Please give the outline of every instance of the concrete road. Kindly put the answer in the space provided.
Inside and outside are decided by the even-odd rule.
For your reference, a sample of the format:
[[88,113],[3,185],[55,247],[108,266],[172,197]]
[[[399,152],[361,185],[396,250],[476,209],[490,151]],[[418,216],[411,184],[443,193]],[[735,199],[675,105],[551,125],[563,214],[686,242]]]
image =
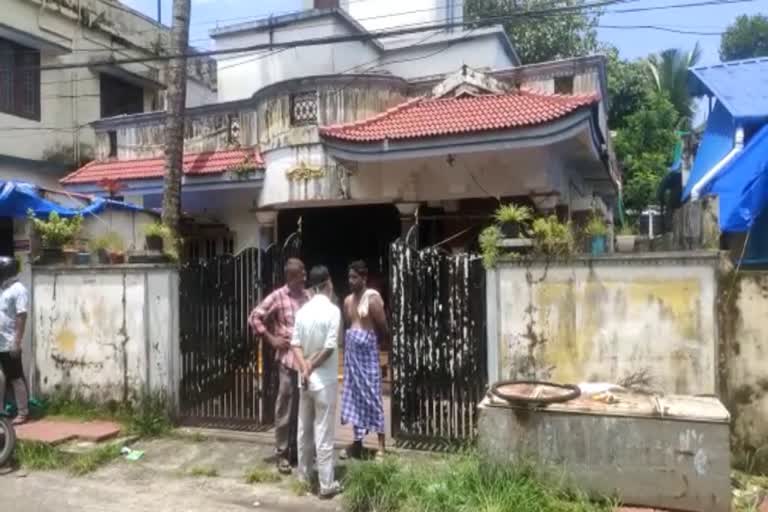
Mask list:
[[[248,468],[263,464],[264,449],[246,443],[196,442],[169,439],[151,441],[133,447],[147,452],[143,461],[133,463],[121,460],[84,477],[75,477],[59,472],[12,473],[0,476],[0,510],[18,512],[241,512],[245,510],[271,512],[341,512],[341,502],[339,498],[332,501],[321,501],[312,496],[298,497],[291,488],[291,480],[287,479],[277,484],[263,484],[251,485],[244,483],[244,475]],[[215,468],[219,477],[189,477],[190,471],[201,468]]]

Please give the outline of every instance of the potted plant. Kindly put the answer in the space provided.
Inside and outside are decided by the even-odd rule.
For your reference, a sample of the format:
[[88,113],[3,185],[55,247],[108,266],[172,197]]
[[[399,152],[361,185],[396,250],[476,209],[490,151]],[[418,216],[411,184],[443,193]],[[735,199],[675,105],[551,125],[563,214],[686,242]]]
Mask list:
[[616,239],[617,250],[621,253],[630,253],[634,252],[637,235],[636,231],[633,226],[627,223],[623,225],[617,234]]
[[156,223],[148,224],[145,228],[145,238],[147,251],[163,252],[164,246],[164,240],[171,238],[171,229],[159,222],[154,222]]
[[108,264],[118,262],[119,258],[117,255],[123,253],[123,242],[121,238],[117,233],[111,231],[91,241],[91,249],[97,256],[99,264]]
[[486,269],[494,267],[499,255],[499,243],[502,238],[502,234],[500,228],[495,225],[486,228],[482,231],[479,237],[479,243],[483,260],[483,263]]
[[55,211],[50,213],[47,219],[38,218],[31,209],[28,214],[33,226],[34,231],[39,236],[42,243],[42,262],[46,264],[54,264],[64,262],[64,247],[74,242],[75,238],[81,230],[83,218],[79,214],[69,218],[63,218]]
[[530,233],[534,243],[534,248],[538,253],[550,256],[565,256],[571,253],[573,248],[573,236],[570,224],[561,222],[554,215],[534,219]]
[[586,226],[584,231],[587,236],[588,252],[593,256],[600,256],[606,252],[606,242],[608,233],[608,229],[607,225],[601,216],[597,213],[593,213],[590,218]]
[[504,238],[519,238],[525,224],[529,222],[532,218],[533,214],[532,210],[526,206],[517,206],[513,204],[501,205],[496,211],[494,217],[500,228],[502,234]]

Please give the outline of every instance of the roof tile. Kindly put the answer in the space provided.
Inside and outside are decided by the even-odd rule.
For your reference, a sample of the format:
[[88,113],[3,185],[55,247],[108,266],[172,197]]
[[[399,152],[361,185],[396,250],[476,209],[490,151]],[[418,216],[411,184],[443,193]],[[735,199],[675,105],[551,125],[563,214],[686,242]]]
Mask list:
[[[121,160],[94,161],[89,163],[60,180],[62,184],[72,184],[97,183],[105,179],[114,180],[133,180],[158,178],[164,176],[165,164],[165,158],[153,158],[149,159]],[[255,168],[263,168],[264,163],[260,154],[253,147],[233,150],[215,151],[199,153],[185,153],[184,158],[183,171],[185,175],[203,175],[222,174],[233,167],[241,164],[247,159],[252,162]]]
[[499,130],[537,125],[558,119],[582,107],[594,104],[598,101],[597,95],[550,95],[525,91],[515,93],[433,99],[422,97],[414,98],[369,119],[341,125],[334,125],[321,128],[321,132],[324,137],[354,142],[376,142],[387,140],[422,138],[465,133]]

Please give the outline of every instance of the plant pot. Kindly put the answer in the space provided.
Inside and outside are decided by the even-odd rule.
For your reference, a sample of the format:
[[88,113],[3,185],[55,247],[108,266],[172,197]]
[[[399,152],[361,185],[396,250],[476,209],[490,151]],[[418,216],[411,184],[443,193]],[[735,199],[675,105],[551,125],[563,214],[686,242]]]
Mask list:
[[606,250],[606,235],[599,235],[595,236],[590,236],[590,252],[591,256],[596,257],[605,254]]
[[105,265],[110,263],[110,258],[109,254],[106,249],[97,249],[97,259],[99,264],[101,264]]
[[65,250],[63,251],[64,255],[64,260],[67,265],[74,265],[77,254],[77,251],[71,250]]
[[515,239],[520,237],[521,231],[521,227],[519,223],[515,222],[508,222],[501,225],[500,228],[503,238],[510,239]]
[[123,253],[117,253],[111,252],[113,253],[109,253],[109,259],[111,264],[123,264],[125,261],[125,254]]
[[78,252],[75,257],[75,262],[74,260],[75,265],[86,265],[90,264],[91,260],[91,254],[87,252]]
[[49,265],[62,264],[65,260],[64,250],[60,247],[45,247],[42,249],[41,262],[42,264]]
[[149,235],[145,237],[147,250],[152,251],[158,252],[162,252],[164,247],[164,242],[162,237],[157,235]]
[[618,252],[623,253],[630,253],[634,252],[637,235],[616,235],[616,243]]

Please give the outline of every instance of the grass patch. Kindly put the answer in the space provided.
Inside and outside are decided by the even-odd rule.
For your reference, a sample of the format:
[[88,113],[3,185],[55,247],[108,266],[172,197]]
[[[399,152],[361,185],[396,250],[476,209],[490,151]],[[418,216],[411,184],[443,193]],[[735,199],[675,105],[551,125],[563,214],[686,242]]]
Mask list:
[[195,466],[190,469],[187,473],[188,476],[195,477],[208,477],[212,478],[214,477],[218,477],[219,474],[217,469],[213,467],[209,466]]
[[27,442],[20,442],[17,446],[15,454],[16,460],[22,467],[32,470],[67,470],[70,474],[78,476],[90,473],[116,459],[120,456],[120,448],[116,445],[106,445],[81,454],[73,454],[65,452],[55,447],[41,443]]
[[100,403],[85,399],[75,393],[65,391],[46,398],[43,402],[43,407],[46,415],[51,416],[90,421],[97,419],[115,421],[121,424],[125,433],[142,437],[158,437],[170,433],[173,426],[168,412],[167,401],[163,394],[147,394],[132,402],[121,402],[111,401]]
[[270,483],[276,483],[282,480],[281,476],[273,470],[262,466],[257,466],[246,471],[245,478],[245,482],[249,484]]
[[609,512],[613,510],[613,503],[592,503],[583,496],[567,491],[532,468],[518,468],[495,467],[484,464],[474,455],[445,457],[434,461],[420,461],[406,462],[390,457],[382,463],[360,462],[351,465],[345,478],[344,508],[348,512],[440,512],[501,512],[515,510],[530,512]]
[[291,479],[288,484],[289,489],[295,496],[300,497],[306,496],[307,494],[311,493],[311,485],[307,482],[296,479]]
[[768,491],[768,476],[756,475],[752,475],[738,471],[733,471],[731,477],[731,481],[733,489],[733,495],[732,510],[735,512],[758,512],[764,497]]

